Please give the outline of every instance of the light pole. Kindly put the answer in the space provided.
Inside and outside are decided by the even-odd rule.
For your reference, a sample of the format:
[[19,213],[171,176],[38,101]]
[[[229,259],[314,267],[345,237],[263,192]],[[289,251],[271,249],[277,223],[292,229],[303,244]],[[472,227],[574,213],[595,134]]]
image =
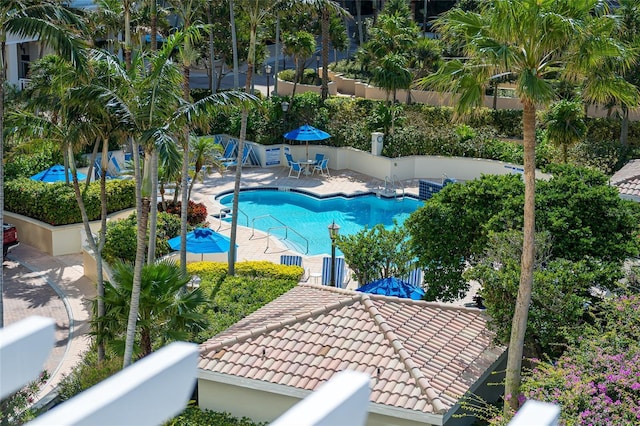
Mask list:
[[331,271],[330,278],[331,286],[336,287],[335,277],[336,278],[335,268],[336,252],[335,241],[338,236],[340,227],[339,225],[335,224],[335,221],[332,221],[332,224],[328,226],[329,234],[331,241]]
[[270,94],[270,74],[272,70],[272,68],[269,64],[265,65],[265,69],[267,81],[267,99],[269,98]]

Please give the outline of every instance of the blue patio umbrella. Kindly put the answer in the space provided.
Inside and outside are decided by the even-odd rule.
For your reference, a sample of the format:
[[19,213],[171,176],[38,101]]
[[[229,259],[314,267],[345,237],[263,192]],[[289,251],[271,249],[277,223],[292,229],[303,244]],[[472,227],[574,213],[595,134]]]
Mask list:
[[[229,251],[231,239],[208,228],[197,228],[186,234],[186,250],[191,253],[198,253],[202,254],[209,253],[221,253]],[[168,243],[173,250],[180,250],[181,237],[177,236],[168,240]]]
[[315,141],[324,140],[329,138],[332,136],[330,134],[307,124],[295,129],[288,132],[283,135],[285,139],[293,140],[298,141],[306,141],[306,147],[307,161],[308,159],[308,141]]
[[358,288],[357,291],[373,294],[378,294],[403,298],[409,298],[415,300],[421,300],[425,293],[423,289],[412,285],[394,277],[388,277],[371,282]]
[[[34,180],[52,183],[53,182],[65,181],[65,167],[59,164],[53,166],[30,177],[33,181]],[[86,179],[86,175],[77,171],[77,176],[79,180]],[[72,175],[71,170],[66,170],[66,174],[68,175],[70,182],[72,179]]]

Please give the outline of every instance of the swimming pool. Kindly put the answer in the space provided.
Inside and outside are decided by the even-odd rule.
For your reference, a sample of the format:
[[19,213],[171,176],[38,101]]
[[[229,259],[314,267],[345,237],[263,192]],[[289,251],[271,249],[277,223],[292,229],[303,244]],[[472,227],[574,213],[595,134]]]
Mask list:
[[[330,253],[331,248],[328,227],[333,221],[340,226],[340,235],[355,234],[365,227],[371,228],[379,223],[388,228],[392,228],[394,219],[401,224],[414,211],[423,205],[422,201],[405,196],[402,200],[379,198],[375,194],[360,195],[348,198],[339,196],[327,198],[317,198],[303,193],[273,189],[245,190],[240,192],[238,224],[246,225],[278,237],[286,246],[303,254],[316,255]],[[219,196],[218,201],[231,209],[233,193]],[[289,234],[284,240],[285,233]],[[283,224],[290,228],[283,228]]]

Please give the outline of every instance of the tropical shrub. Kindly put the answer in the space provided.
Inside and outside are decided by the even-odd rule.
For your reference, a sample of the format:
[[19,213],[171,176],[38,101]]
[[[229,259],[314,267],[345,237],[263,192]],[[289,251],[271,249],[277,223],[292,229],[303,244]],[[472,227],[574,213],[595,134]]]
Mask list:
[[83,355],[82,360],[68,375],[65,375],[58,386],[58,396],[61,401],[65,401],[117,373],[122,369],[122,358],[110,352],[107,353],[105,359],[99,364],[95,350],[90,350]]
[[[67,185],[63,182],[55,183],[47,183],[24,178],[20,178],[5,182],[4,190],[5,196],[5,209],[55,226],[77,223],[82,223],[82,219],[72,186]],[[134,207],[135,203],[135,184],[132,180],[114,179],[106,182],[107,211],[110,213]],[[92,182],[87,191],[82,195],[89,220],[97,220],[101,217],[100,198],[100,182]]]
[[236,418],[227,412],[220,413],[209,410],[203,410],[194,405],[187,408],[179,415],[164,424],[164,426],[263,426],[267,424],[266,422],[262,423],[257,423],[246,417]]
[[523,378],[521,390],[524,397],[561,405],[560,425],[627,425],[640,423],[640,343],[640,330],[637,326],[640,322],[640,297],[636,294],[610,299],[604,302],[602,312],[598,316],[595,325],[586,327],[581,336],[575,340],[564,355],[556,362],[539,362],[531,372]]
[[[207,211],[206,206],[202,203],[197,203],[189,199],[187,210],[187,223],[192,226],[196,226],[205,223],[207,216]],[[181,201],[174,203],[171,201],[165,203],[166,205],[166,211],[164,208],[163,203],[158,203],[158,212],[164,211],[171,214],[176,215],[180,218],[181,212]]]
[[[103,258],[109,263],[113,263],[117,260],[129,262],[134,262],[136,253],[136,243],[137,227],[136,214],[134,213],[127,218],[114,221],[107,222],[106,239],[102,254]],[[156,257],[159,258],[173,251],[168,244],[167,240],[180,234],[180,219],[178,216],[164,212],[159,212],[157,220],[156,249]]]
[[0,425],[13,425],[24,424],[36,417],[41,409],[39,410],[33,407],[35,399],[43,386],[49,378],[48,372],[43,371],[38,378],[0,401]]

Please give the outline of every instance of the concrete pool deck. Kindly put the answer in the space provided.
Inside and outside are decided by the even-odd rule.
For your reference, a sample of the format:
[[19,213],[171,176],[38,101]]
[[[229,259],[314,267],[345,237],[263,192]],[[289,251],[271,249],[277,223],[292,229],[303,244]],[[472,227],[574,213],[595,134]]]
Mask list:
[[[331,176],[312,175],[308,176],[301,174],[299,179],[288,177],[288,167],[259,168],[255,167],[243,167],[241,188],[295,188],[319,195],[345,194],[346,195],[375,192],[384,186],[384,181],[349,170],[330,170]],[[237,260],[267,260],[279,264],[281,255],[286,254],[302,255],[303,259],[303,267],[306,271],[307,279],[312,283],[319,279],[308,275],[322,272],[322,259],[325,255],[308,256],[288,249],[278,240],[272,237],[268,241],[265,233],[256,230],[252,238],[252,229],[242,225],[243,219],[239,216]],[[221,206],[214,198],[220,194],[234,190],[235,169],[229,169],[222,175],[215,173],[208,176],[202,183],[195,182],[191,200],[206,204],[211,228],[226,236],[230,235],[230,225],[225,222],[220,222],[210,215],[219,213]],[[419,179],[401,181],[406,194],[418,196]],[[460,306],[473,302],[472,298],[477,290],[472,288],[467,297],[453,303]],[[354,290],[357,286],[357,282],[351,279],[346,287]],[[327,253],[330,253],[330,244],[327,230]],[[435,182],[441,182],[441,178],[426,178]]]

